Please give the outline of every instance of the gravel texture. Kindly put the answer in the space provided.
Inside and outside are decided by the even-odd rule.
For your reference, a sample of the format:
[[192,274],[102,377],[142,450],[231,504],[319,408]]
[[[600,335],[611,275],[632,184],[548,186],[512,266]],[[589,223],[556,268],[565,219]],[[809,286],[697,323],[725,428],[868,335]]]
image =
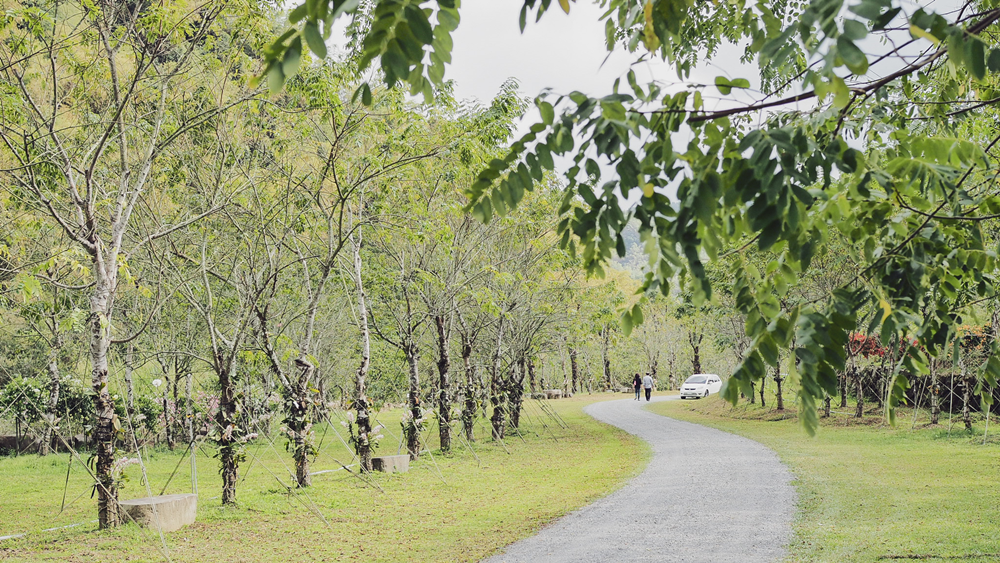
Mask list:
[[[780,560],[791,537],[791,525],[796,498],[791,475],[771,450],[756,442],[721,431],[656,415],[641,408],[647,403],[630,399],[595,403],[584,410],[598,420],[617,426],[651,443],[654,455],[645,471],[616,492],[550,524],[534,536],[508,546],[506,552],[490,558],[486,563],[545,562],[665,562],[748,563]],[[653,401],[670,400],[678,397],[653,397]]]

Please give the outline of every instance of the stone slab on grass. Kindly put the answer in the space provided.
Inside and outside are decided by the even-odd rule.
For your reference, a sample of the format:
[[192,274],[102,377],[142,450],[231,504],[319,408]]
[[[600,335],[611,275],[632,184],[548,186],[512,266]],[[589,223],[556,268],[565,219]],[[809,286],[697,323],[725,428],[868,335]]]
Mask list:
[[545,390],[546,398],[551,400],[552,399],[558,399],[562,398],[563,394],[560,389],[548,389],[550,390]]
[[389,473],[403,473],[408,472],[409,466],[409,455],[397,455],[393,456],[384,456],[372,458],[372,465],[374,470]]
[[163,532],[172,532],[195,522],[197,507],[197,494],[174,494],[119,501],[122,508],[132,517],[128,520],[133,520],[140,525],[148,528],[157,529],[158,525]]

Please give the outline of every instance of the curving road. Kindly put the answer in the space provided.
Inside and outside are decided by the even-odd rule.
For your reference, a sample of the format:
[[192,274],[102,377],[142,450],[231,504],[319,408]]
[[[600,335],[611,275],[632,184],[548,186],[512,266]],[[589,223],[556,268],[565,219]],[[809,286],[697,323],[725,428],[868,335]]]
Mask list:
[[[789,542],[796,498],[791,475],[772,451],[758,443],[725,432],[656,415],[640,408],[647,403],[629,399],[595,403],[584,410],[594,418],[621,428],[651,443],[654,455],[645,471],[618,491],[550,524],[536,535],[508,546],[506,552],[488,559],[485,563],[588,562],[669,562],[742,563],[779,561],[785,554],[784,546]],[[670,400],[678,397],[658,397],[654,401]]]

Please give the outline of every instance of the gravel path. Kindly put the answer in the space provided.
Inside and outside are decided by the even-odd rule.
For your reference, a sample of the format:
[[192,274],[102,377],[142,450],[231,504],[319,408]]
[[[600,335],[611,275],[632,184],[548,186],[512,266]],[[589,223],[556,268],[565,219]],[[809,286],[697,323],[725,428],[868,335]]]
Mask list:
[[[664,562],[749,563],[781,560],[790,537],[796,494],[790,482],[793,478],[774,453],[759,443],[714,429],[652,414],[641,408],[645,403],[629,399],[596,403],[585,408],[587,414],[638,436],[651,444],[654,455],[645,471],[618,491],[550,524],[536,535],[508,546],[506,552],[488,559],[485,563],[546,562]],[[670,400],[678,397],[658,397],[654,401]]]

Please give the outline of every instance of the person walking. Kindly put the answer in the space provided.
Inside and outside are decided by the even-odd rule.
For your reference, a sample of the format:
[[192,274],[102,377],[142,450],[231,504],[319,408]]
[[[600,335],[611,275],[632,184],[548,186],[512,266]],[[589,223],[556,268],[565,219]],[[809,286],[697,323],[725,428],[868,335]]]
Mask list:
[[635,400],[638,401],[640,400],[640,390],[642,387],[642,379],[638,373],[636,373],[633,380],[633,384],[635,395]]
[[647,402],[650,401],[653,385],[653,381],[651,376],[647,373],[643,378],[642,382],[645,390],[645,397]]

